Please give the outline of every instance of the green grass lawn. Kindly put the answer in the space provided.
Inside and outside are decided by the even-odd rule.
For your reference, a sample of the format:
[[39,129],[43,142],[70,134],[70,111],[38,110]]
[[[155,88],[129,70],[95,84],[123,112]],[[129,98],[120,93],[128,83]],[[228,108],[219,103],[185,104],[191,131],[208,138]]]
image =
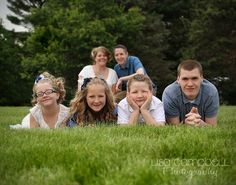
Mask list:
[[159,128],[148,126],[128,126],[121,127],[117,126],[88,128],[78,128],[70,129],[66,128],[50,130],[35,129],[29,130],[15,130],[9,129],[9,124],[18,124],[28,111],[28,107],[0,107],[0,185],[9,185],[13,184],[26,185],[77,185],[81,184],[122,185],[132,184],[143,185],[155,184],[160,185],[164,184],[183,185],[187,184],[192,185],[198,184],[217,185],[224,185],[236,184],[236,107],[230,106],[222,106],[220,110],[218,126],[214,127],[204,127],[198,128],[187,126],[167,126]]

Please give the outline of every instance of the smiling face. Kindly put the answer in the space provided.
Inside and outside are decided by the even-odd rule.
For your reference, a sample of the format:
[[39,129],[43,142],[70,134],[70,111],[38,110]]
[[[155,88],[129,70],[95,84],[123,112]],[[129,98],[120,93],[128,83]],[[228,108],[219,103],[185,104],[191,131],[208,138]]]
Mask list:
[[39,103],[42,106],[47,107],[57,105],[57,101],[59,98],[59,93],[55,92],[52,87],[50,83],[48,82],[39,82],[35,87],[35,92],[38,105]]
[[126,51],[122,48],[115,48],[114,51],[114,55],[115,59],[119,65],[124,66],[128,57],[128,52]]
[[107,64],[108,60],[108,56],[103,52],[102,51],[98,51],[94,59],[96,64],[99,65],[103,66]]
[[179,75],[177,79],[177,81],[181,87],[182,90],[185,96],[188,100],[194,100],[197,96],[200,90],[200,87],[203,80],[203,76],[201,75],[199,69],[197,68],[192,69],[194,70],[187,70],[181,69]]
[[142,106],[147,99],[148,97],[152,92],[151,93],[149,85],[145,82],[143,81],[139,82],[141,81],[133,81],[129,88],[130,89],[127,93],[132,100],[140,107]]
[[95,112],[99,112],[104,107],[106,103],[106,99],[105,88],[103,85],[99,84],[91,84],[93,85],[89,85],[88,88],[87,94],[86,98],[88,106]]

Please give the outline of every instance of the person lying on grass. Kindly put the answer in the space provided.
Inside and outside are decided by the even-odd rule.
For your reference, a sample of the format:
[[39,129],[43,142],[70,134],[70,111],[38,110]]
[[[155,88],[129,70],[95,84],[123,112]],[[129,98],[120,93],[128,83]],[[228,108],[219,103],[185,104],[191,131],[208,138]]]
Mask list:
[[30,113],[26,115],[22,121],[21,126],[21,128],[38,128],[36,127],[45,128],[59,128],[62,123],[68,116],[69,110],[69,108],[61,104],[61,103],[64,99],[66,92],[64,88],[64,79],[60,77],[56,78],[52,75],[47,72],[44,72],[36,78],[35,82],[33,86],[33,96],[32,103],[34,107],[30,109]]
[[127,93],[126,98],[125,98],[119,102],[118,107],[118,124],[132,124],[145,123],[149,125],[164,125],[165,123],[165,117],[163,105],[162,103],[157,97],[153,96],[152,89],[152,83],[149,77],[142,74],[136,74],[128,80],[127,87]]
[[197,60],[188,59],[180,63],[177,70],[177,80],[165,88],[163,94],[162,99],[164,106],[167,122],[174,125],[183,124],[198,126],[203,125],[217,125],[217,114],[219,107],[219,97],[217,89],[212,83],[207,80],[203,78],[203,70],[201,65]]
[[82,126],[92,126],[100,124],[112,124],[116,123],[117,118],[116,118],[114,98],[113,97],[112,92],[105,80],[97,77],[93,78],[85,78],[80,91],[77,91],[75,98],[71,100],[70,107],[70,115],[65,124],[67,127]]

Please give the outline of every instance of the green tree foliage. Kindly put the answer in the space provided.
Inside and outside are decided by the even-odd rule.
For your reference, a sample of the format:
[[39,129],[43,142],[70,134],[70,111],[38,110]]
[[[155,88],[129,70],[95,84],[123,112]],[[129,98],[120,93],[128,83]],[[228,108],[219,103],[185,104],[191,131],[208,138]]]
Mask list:
[[154,7],[155,11],[163,16],[163,21],[165,22],[166,28],[169,32],[168,42],[169,46],[169,49],[165,51],[165,55],[168,60],[172,62],[172,66],[169,67],[174,71],[179,62],[179,60],[182,56],[181,49],[185,46],[187,38],[188,31],[185,27],[184,22],[185,19],[189,20],[189,17],[192,5],[194,4],[194,1],[184,0],[179,1],[171,0],[159,0]]
[[13,24],[25,26],[29,24],[32,24],[28,18],[30,16],[31,8],[41,8],[46,1],[47,0],[7,0],[8,4],[9,11],[10,10],[15,14],[13,15],[7,15],[8,20],[10,20]]
[[236,104],[236,99],[234,95],[236,92],[236,85],[235,83],[236,79],[235,75],[236,67],[236,23],[235,25],[236,17],[236,0],[220,0],[216,1],[212,0],[208,1],[201,0],[196,2],[192,8],[189,21],[186,21],[186,26],[189,29],[188,34],[186,47],[182,48],[183,58],[195,58],[202,62],[205,70],[205,76],[209,79],[215,81],[217,85],[221,95],[225,102],[230,101],[231,103]]
[[[170,0],[161,0],[157,1],[151,0],[114,0],[116,1],[107,0],[102,1],[94,0],[8,0],[9,7],[16,16],[7,16],[13,23],[32,26],[29,34],[8,34],[8,37],[12,37],[12,41],[19,40],[23,45],[15,51],[18,55],[17,58],[13,51],[10,55],[6,49],[2,51],[9,55],[9,60],[13,61],[20,60],[23,71],[18,69],[18,72],[25,82],[30,82],[41,72],[46,70],[58,76],[60,75],[66,78],[67,89],[71,96],[66,96],[69,101],[77,86],[77,75],[82,67],[91,63],[90,54],[92,48],[99,45],[103,45],[111,49],[115,45],[119,43],[124,44],[128,47],[130,54],[138,56],[143,62],[148,73],[154,81],[157,81],[158,87],[158,96],[160,97],[165,86],[166,86],[175,79],[176,69],[180,60],[187,58],[194,58],[198,60],[203,64],[205,77],[215,82],[219,90],[221,96],[224,103],[236,104],[234,96],[236,89],[234,72],[236,67],[236,30],[235,26],[236,14],[236,0],[206,0],[192,1],[182,0],[178,1]],[[113,62],[109,67],[113,67],[115,63]]]
[[131,8],[127,13],[123,13],[123,7],[116,4],[109,0],[101,1],[96,0],[90,1],[83,0],[65,1],[54,0],[56,1],[47,1],[42,8],[38,8],[32,9],[30,18],[31,22],[34,22],[34,30],[28,38],[26,42],[26,49],[27,53],[24,57],[22,63],[27,76],[31,78],[41,72],[46,70],[56,75],[61,75],[66,78],[67,86],[70,93],[74,93],[77,87],[77,76],[82,67],[91,63],[90,56],[91,49],[100,45],[103,45],[111,49],[121,37],[126,37],[127,41],[138,38],[138,32],[140,32],[141,26],[144,19],[140,12],[139,8],[135,7]]
[[26,80],[25,82],[21,77],[22,70],[20,60],[22,51],[21,50],[21,45],[18,39],[17,40],[18,37],[16,33],[6,30],[0,23],[0,78],[0,94],[1,92],[0,101],[0,105],[22,105],[22,102],[29,103],[31,97],[31,93],[28,89],[30,88]]
[[145,16],[145,20],[143,23],[140,35],[138,39],[127,43],[126,41],[126,37],[123,37],[124,40],[120,40],[120,43],[125,43],[128,47],[130,53],[139,57],[142,61],[149,75],[153,81],[157,84],[158,88],[157,93],[158,97],[161,97],[162,92],[167,84],[174,80],[175,77],[169,68],[170,63],[168,59],[166,58],[165,54],[169,49],[168,39],[170,32],[166,28],[166,24],[163,20],[163,16],[156,12],[155,7],[158,6],[158,2],[151,0],[146,1],[138,0],[128,0],[124,1],[117,1],[118,4],[122,4],[125,8],[126,11],[133,7],[138,6],[142,11],[142,15]]

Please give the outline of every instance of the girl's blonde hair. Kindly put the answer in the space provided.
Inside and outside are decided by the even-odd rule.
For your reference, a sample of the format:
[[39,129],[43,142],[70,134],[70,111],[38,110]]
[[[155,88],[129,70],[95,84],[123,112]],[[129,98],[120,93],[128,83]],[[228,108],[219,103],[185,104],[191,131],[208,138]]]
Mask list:
[[107,56],[108,60],[109,63],[112,59],[112,55],[111,52],[107,48],[103,46],[98,46],[100,47],[93,48],[93,50],[91,52],[91,57],[94,62],[95,62],[95,58],[96,58],[98,52],[102,52],[103,53]]
[[[105,80],[96,77],[94,78],[85,79],[83,86],[82,84],[82,89],[76,93],[75,98],[71,100],[70,105],[70,111],[71,115],[77,114],[77,124],[81,126],[86,125],[95,124],[93,123],[97,121],[102,122],[112,122],[116,121],[116,116],[114,112],[115,108],[115,105],[113,95],[110,89]],[[98,84],[104,86],[105,93],[106,97],[106,103],[104,107],[97,113],[94,113],[88,106],[86,99],[88,92],[88,87],[93,85],[97,85]]]
[[64,78],[60,77],[57,78],[52,75],[51,74],[47,72],[43,72],[42,74],[37,77],[33,86],[33,93],[31,102],[34,106],[37,103],[36,88],[37,85],[41,83],[49,83],[56,92],[59,93],[59,99],[57,101],[58,104],[64,101],[66,93],[66,91],[64,87]]
[[129,93],[131,85],[133,82],[145,82],[148,86],[150,91],[153,92],[153,88],[152,83],[149,77],[143,74],[137,74],[135,75],[128,80],[127,86],[127,90]]

